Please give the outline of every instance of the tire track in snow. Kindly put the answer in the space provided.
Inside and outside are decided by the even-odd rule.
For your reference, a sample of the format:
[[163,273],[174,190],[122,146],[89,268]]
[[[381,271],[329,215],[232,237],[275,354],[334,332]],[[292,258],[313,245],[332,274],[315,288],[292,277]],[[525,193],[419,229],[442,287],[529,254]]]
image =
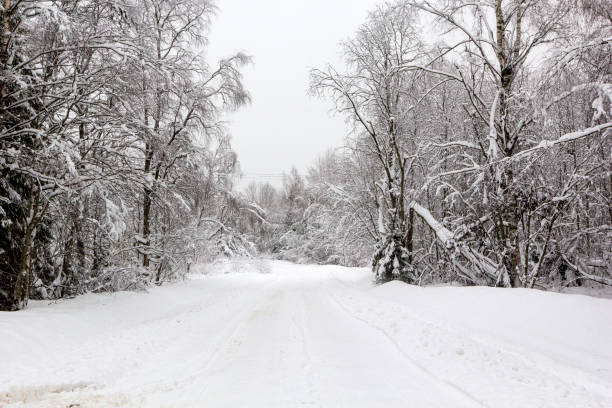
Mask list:
[[[275,291],[264,291],[263,296],[247,307],[241,306],[244,312],[239,313],[228,327],[227,334],[223,336],[219,339],[203,365],[197,372],[188,377],[190,379],[198,378],[203,373],[209,370],[217,360],[222,351],[231,345],[232,341],[248,323],[251,316],[259,310],[263,304],[269,301],[270,297],[274,296]],[[267,286],[273,286],[276,282],[272,282]]]
[[305,292],[300,292],[300,322],[298,323],[294,321],[294,323],[298,329],[301,336],[301,341],[306,362],[304,367],[307,375],[309,386],[311,390],[311,394],[315,395],[316,400],[315,405],[320,408],[323,408],[321,397],[313,380],[316,377],[313,369],[311,351],[308,342],[305,328],[306,322],[306,303]]
[[369,328],[383,335],[402,357],[422,374],[426,378],[432,382],[437,384],[438,387],[453,395],[457,396],[463,401],[471,406],[483,408],[490,408],[490,407],[456,384],[437,376],[431,371],[408,355],[399,345],[388,332],[381,328],[371,324],[370,322],[354,314],[347,308],[331,293],[329,289],[326,289],[326,293],[333,303],[337,305],[339,310],[341,310],[353,319],[362,323]]
[[[198,367],[194,370],[187,370],[184,374],[174,377],[171,384],[166,377],[164,378],[144,384],[139,388],[139,392],[146,394],[166,393],[176,391],[182,388],[197,386],[201,389],[198,385],[198,380],[201,380],[204,374],[209,371],[222,351],[229,346],[232,340],[247,323],[251,314],[265,303],[274,292],[272,287],[279,281],[278,276],[274,281],[266,283],[254,296],[236,306],[231,310],[240,310],[234,316],[223,328],[220,335],[217,336],[212,346],[204,359],[204,363],[198,361]],[[195,350],[198,344],[191,344]],[[204,313],[204,307],[199,311]],[[159,347],[166,347],[160,343]],[[198,338],[192,338],[192,342]],[[231,312],[225,312],[226,315]]]
[[[531,376],[531,380],[545,381],[546,386],[555,386],[561,390],[565,390],[562,399],[566,398],[570,390],[575,393],[585,397],[596,389],[600,396],[610,398],[611,390],[589,379],[586,374],[576,377],[576,371],[552,361],[544,366],[527,355],[536,353],[530,350],[520,351],[509,349],[507,345],[502,344],[494,339],[487,340],[461,330],[428,320],[416,315],[407,305],[374,297],[367,297],[364,302],[368,303],[372,301],[381,302],[389,306],[384,309],[387,313],[390,307],[396,310],[395,316],[400,315],[399,310],[404,316],[409,315],[412,320],[422,327],[427,327],[440,335],[434,336],[436,340],[453,338],[464,339],[462,343],[471,342],[477,350],[490,350],[508,357],[501,360],[514,360],[523,365],[524,369],[532,369],[540,374]],[[353,313],[334,296],[335,301],[348,313],[352,314],[357,319],[384,333],[405,356],[406,354],[401,348],[398,343],[388,331]],[[349,291],[357,297],[364,297],[364,292],[334,276],[335,282],[341,287]],[[514,380],[524,385],[525,379],[509,377],[506,372],[506,380]],[[594,399],[589,399],[590,406],[601,407],[600,403]],[[470,360],[471,364],[482,364],[482,361]],[[540,355],[538,359],[551,360]],[[456,386],[454,382],[448,381],[450,386]],[[465,353],[462,348],[461,354]]]
[[[220,346],[202,369],[200,381],[202,386],[198,394],[199,400],[212,406],[247,406],[246,401],[253,396],[253,390],[267,402],[267,406],[287,406],[287,399],[291,401],[291,406],[322,406],[312,380],[314,376],[308,356],[303,329],[303,300],[300,295],[302,291],[295,289],[291,281],[282,280],[263,296],[255,306],[251,307],[239,324]],[[221,405],[217,399],[220,394],[232,396]]]
[[252,316],[272,297],[279,292],[275,291],[270,291],[270,293],[266,293],[254,304],[247,308],[236,318],[236,322],[232,324],[232,329],[223,339],[219,341],[212,352],[208,357],[205,363],[198,373],[198,375],[209,370],[217,360],[222,351],[223,351],[230,346],[232,341],[249,322]]

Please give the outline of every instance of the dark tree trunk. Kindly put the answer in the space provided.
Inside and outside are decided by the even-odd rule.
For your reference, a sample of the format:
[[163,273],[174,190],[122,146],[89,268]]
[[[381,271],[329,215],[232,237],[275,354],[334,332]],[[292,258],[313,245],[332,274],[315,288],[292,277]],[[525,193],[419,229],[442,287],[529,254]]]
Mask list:
[[[150,246],[150,216],[152,200],[152,187],[148,185],[144,187],[143,206],[143,221],[142,236],[144,240],[143,245]],[[145,174],[150,174],[153,155],[153,150],[151,145],[147,143],[146,150],[146,154],[144,170]],[[143,267],[149,267],[150,261],[148,254],[148,248],[146,248],[143,257]]]

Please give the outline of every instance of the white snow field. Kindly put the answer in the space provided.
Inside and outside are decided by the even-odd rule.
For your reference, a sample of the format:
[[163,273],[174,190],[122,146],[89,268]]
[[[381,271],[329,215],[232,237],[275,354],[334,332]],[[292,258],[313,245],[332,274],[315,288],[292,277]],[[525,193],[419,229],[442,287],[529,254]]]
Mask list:
[[464,407],[519,408],[540,407],[569,408],[612,407],[612,300],[528,290],[475,287],[415,287],[396,282],[374,287],[369,270],[326,266],[302,266],[273,261],[269,273],[214,273],[153,289],[145,293],[92,294],[56,303],[34,302],[24,312],[0,313],[0,407],[286,407],[388,407]]

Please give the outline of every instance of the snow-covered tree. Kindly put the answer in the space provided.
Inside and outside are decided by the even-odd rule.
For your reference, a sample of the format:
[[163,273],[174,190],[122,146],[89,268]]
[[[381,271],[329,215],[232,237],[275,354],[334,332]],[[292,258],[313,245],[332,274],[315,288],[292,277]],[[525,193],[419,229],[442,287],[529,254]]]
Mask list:
[[337,109],[346,114],[354,125],[359,136],[364,136],[358,148],[367,150],[377,161],[379,174],[375,183],[377,190],[375,194],[380,216],[377,233],[378,248],[373,260],[373,267],[379,282],[399,278],[414,282],[415,276],[413,261],[413,212],[407,205],[410,201],[410,181],[413,161],[410,157],[414,151],[414,142],[411,137],[410,126],[411,108],[406,91],[414,79],[414,75],[402,72],[399,68],[420,58],[420,46],[412,11],[402,3],[397,2],[390,5],[380,7],[369,15],[368,20],[358,31],[355,37],[343,45],[348,72],[340,73],[331,67],[324,70],[313,70],[312,75],[312,91],[322,95],[328,94],[335,100]]
[[[200,205],[215,206],[220,193],[231,190],[236,160],[218,116],[224,109],[235,109],[248,101],[239,70],[249,59],[240,53],[209,66],[200,56],[206,41],[206,29],[215,7],[213,3],[185,0],[116,2],[104,0],[85,2],[7,2],[2,10],[2,76],[0,86],[0,175],[2,246],[0,253],[0,309],[12,310],[24,307],[31,292],[39,296],[67,296],[87,290],[108,290],[169,278],[187,262],[184,240],[207,235],[197,228]],[[210,186],[193,180],[208,178],[215,192],[205,203],[190,196],[201,196],[201,191],[188,189],[190,185],[208,191]]]
[[376,206],[380,211],[376,238],[379,243],[374,269],[387,265],[377,276],[380,280],[400,277],[403,265],[410,265],[409,280],[418,281],[427,273],[430,279],[456,279],[468,283],[515,286],[549,285],[559,277],[569,284],[582,277],[608,283],[609,255],[606,247],[612,186],[609,181],[610,117],[610,13],[595,2],[502,0],[472,2],[404,0],[377,9],[346,47],[348,73],[342,74],[332,68],[313,71],[313,90],[331,95],[339,111],[346,113],[358,130],[349,145],[355,159],[369,155],[377,161],[363,161],[362,188],[345,184],[334,189],[352,200],[368,191],[368,204],[361,204],[362,210]]

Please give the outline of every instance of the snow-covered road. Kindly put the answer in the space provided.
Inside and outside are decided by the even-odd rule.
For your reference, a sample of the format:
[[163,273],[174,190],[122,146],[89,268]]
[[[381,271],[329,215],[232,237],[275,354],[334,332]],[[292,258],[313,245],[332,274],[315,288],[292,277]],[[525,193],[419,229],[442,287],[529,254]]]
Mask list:
[[301,266],[274,261],[270,273],[211,274],[137,294],[89,295],[51,305],[36,301],[24,312],[0,314],[0,406],[12,407],[298,407],[497,407],[612,407],[612,300],[534,291],[485,288],[418,288],[395,282],[374,288],[367,270],[335,267]]

